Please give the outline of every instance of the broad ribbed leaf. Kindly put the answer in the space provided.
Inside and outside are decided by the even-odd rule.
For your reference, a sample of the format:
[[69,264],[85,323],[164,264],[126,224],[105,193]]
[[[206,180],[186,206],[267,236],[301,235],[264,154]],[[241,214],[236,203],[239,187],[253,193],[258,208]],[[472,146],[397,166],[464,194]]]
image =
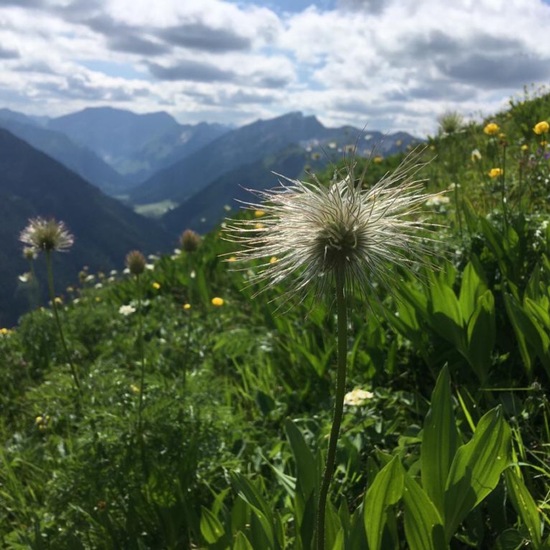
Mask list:
[[479,265],[469,262],[464,269],[462,275],[462,279],[459,297],[459,302],[463,317],[466,321],[470,318],[474,311],[479,297],[487,290],[487,286],[478,273],[477,269],[481,269]]
[[252,545],[246,536],[242,531],[239,531],[235,537],[234,542],[232,549],[235,550],[254,550]]
[[404,471],[398,457],[394,457],[376,476],[366,495],[364,505],[364,521],[370,550],[380,550],[386,519],[387,508],[396,503],[401,499],[403,491],[404,479]]
[[536,504],[530,493],[524,483],[522,478],[511,468],[507,468],[505,472],[506,483],[511,502],[527,528],[529,532],[534,549],[542,548],[542,541],[541,537],[542,527],[541,518]]
[[495,304],[493,294],[488,290],[478,298],[476,306],[468,324],[468,359],[481,383],[485,384],[491,364],[491,358],[496,338]]
[[469,443],[459,448],[452,463],[447,482],[445,497],[445,510],[444,519],[447,542],[452,537],[459,525],[470,511],[476,507],[496,486],[502,472],[509,465],[510,428],[503,418],[501,408],[497,407],[489,412],[480,419],[472,439]]
[[536,332],[529,318],[523,310],[517,299],[508,293],[503,293],[504,301],[507,314],[515,333],[519,350],[528,374],[531,374],[533,362],[535,358],[531,348],[528,344],[528,339],[525,335]]
[[285,421],[285,429],[294,457],[297,471],[296,490],[300,491],[303,500],[306,501],[318,483],[318,475],[315,458],[312,452],[308,446],[301,432],[292,420]]
[[201,533],[205,540],[210,544],[212,544],[219,540],[224,534],[224,529],[220,521],[207,509],[203,505],[200,522],[200,527]]
[[405,479],[403,497],[405,508],[404,522],[407,545],[410,550],[444,550],[449,547],[445,542],[444,530],[441,517],[435,506],[426,493],[410,475],[406,474]]
[[274,543],[274,536],[272,524],[272,511],[269,505],[249,480],[237,472],[231,472],[230,476],[232,484],[237,491],[240,497],[251,506],[253,512],[258,521],[257,524],[253,522],[253,529],[256,525],[261,529],[272,548]]
[[436,507],[440,515],[444,516],[444,495],[449,471],[459,443],[450,389],[450,378],[447,365],[441,370],[432,395],[431,406],[425,418],[422,438],[421,459],[421,470],[422,484],[427,494]]

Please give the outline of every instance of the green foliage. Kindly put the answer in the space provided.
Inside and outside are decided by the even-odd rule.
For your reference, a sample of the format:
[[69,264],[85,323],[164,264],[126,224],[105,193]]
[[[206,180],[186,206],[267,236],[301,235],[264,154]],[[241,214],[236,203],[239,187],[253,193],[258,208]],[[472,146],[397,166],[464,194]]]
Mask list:
[[[13,330],[0,330],[0,436],[0,542],[6,548],[108,549],[113,548],[311,549],[315,539],[315,517],[331,417],[336,355],[334,308],[310,299],[278,311],[276,301],[286,288],[250,285],[247,271],[233,269],[232,246],[213,230],[196,251],[153,259],[137,285],[128,275],[83,272],[80,286],[68,289],[58,312],[70,357],[78,369],[83,394],[78,400],[51,308],[37,309],[24,316]],[[548,547],[548,496],[550,489],[550,402],[546,394],[550,378],[550,225],[548,221],[548,150],[532,126],[550,117],[548,95],[534,95],[487,121],[499,124],[498,134],[484,134],[485,125],[469,123],[430,139],[427,155],[438,154],[421,175],[436,195],[423,214],[441,226],[441,240],[434,243],[434,269],[419,274],[420,282],[398,277],[388,295],[353,296],[349,313],[348,376],[350,393],[346,400],[326,521],[327,548],[353,550],[360,548],[434,549]],[[368,186],[399,162],[398,156],[368,162],[357,158],[356,175],[365,169]],[[329,181],[342,164],[318,175],[321,182]],[[487,175],[493,167],[505,170],[497,179]]]

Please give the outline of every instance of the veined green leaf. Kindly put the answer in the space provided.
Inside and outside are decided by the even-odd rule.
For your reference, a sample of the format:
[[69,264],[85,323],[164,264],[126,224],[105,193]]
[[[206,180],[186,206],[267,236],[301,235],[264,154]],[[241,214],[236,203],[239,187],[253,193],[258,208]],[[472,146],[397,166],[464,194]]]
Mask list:
[[301,492],[304,501],[306,501],[317,485],[319,480],[315,457],[306,443],[302,434],[294,422],[288,419],[285,423],[285,430],[290,443],[293,455],[295,460],[297,472],[296,489]]
[[464,319],[468,321],[476,308],[477,301],[482,294],[487,290],[487,286],[477,271],[482,269],[481,266],[475,264],[471,261],[466,266],[463,271],[459,299],[460,308]]
[[235,537],[233,546],[233,550],[254,550],[252,545],[246,536],[242,531],[239,531]]
[[501,408],[497,407],[486,414],[479,421],[471,441],[458,449],[450,469],[446,485],[444,522],[445,526],[446,540],[450,540],[459,525],[469,512],[477,506],[496,486],[502,472],[509,465],[510,441],[511,433],[508,425],[503,418]]
[[364,505],[364,523],[370,550],[380,550],[386,519],[387,508],[392,505],[397,503],[402,497],[404,482],[404,471],[398,457],[396,455],[376,476],[366,495]]
[[405,474],[403,498],[405,507],[404,527],[407,542],[409,550],[446,550],[448,546],[445,541],[444,531],[441,517],[432,501],[426,493],[410,475]]
[[424,422],[421,453],[421,464],[422,484],[427,494],[433,502],[442,517],[444,513],[444,498],[447,479],[450,468],[459,443],[450,389],[450,378],[446,365],[439,374],[432,396],[431,405]]
[[491,364],[491,357],[495,343],[496,337],[496,331],[495,308],[494,297],[491,291],[487,289],[477,300],[475,309],[468,323],[467,333],[468,341],[468,360],[482,384],[485,384]]
[[224,534],[224,530],[223,526],[216,516],[203,506],[202,505],[202,510],[200,522],[200,527],[201,533],[206,541],[210,544],[217,542]]
[[542,529],[542,524],[537,506],[519,474],[516,473],[512,467],[505,470],[505,477],[509,495],[513,505],[529,532],[534,548],[538,549],[543,547],[541,535]]
[[527,343],[526,332],[534,330],[531,322],[519,303],[515,297],[507,293],[503,293],[504,301],[508,317],[514,330],[522,359],[527,371],[528,375],[531,375],[534,357],[530,348]]
[[274,544],[274,536],[272,522],[272,513],[271,508],[251,482],[238,472],[231,472],[230,476],[232,484],[238,492],[240,497],[251,506],[253,514],[257,519],[262,531],[271,548]]

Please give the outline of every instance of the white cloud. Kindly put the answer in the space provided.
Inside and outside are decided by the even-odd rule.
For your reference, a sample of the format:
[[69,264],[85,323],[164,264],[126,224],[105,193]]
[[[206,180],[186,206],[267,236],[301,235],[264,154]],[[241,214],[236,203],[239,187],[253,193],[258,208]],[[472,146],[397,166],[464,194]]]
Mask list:
[[525,84],[550,82],[550,43],[546,37],[550,22],[550,6],[542,0],[425,0],[416,3],[405,0],[333,0],[290,11],[269,9],[267,1],[204,0],[200,3],[160,0],[153,4],[148,0],[0,0],[0,106],[35,114],[57,115],[87,106],[110,104],[140,112],[166,109],[186,123],[204,120],[241,124],[295,110],[317,115],[325,124],[336,125],[347,123],[386,131],[407,130],[418,135],[435,131],[437,114],[452,108],[467,116],[474,112],[488,114],[501,108],[511,95],[518,93]]

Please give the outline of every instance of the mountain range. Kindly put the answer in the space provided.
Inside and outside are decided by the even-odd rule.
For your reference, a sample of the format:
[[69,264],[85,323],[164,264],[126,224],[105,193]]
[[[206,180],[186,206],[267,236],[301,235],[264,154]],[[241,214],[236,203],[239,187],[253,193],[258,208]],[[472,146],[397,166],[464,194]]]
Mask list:
[[[17,238],[30,216],[54,216],[65,221],[76,236],[74,251],[59,258],[64,284],[73,279],[84,264],[95,270],[120,267],[126,252],[133,247],[163,253],[173,249],[179,234],[190,227],[202,233],[214,228],[232,208],[238,207],[236,201],[254,199],[245,189],[263,189],[277,185],[276,172],[295,179],[310,171],[316,172],[347,155],[388,155],[399,152],[420,141],[407,133],[385,134],[350,127],[326,128],[316,117],[294,112],[269,120],[259,120],[239,128],[205,123],[181,124],[165,112],[139,114],[109,107],[87,109],[59,117],[34,117],[0,108],[0,216],[0,323],[13,322],[24,307],[18,297],[17,275],[28,268],[22,258]],[[153,213],[155,219],[147,219],[134,211]]]

